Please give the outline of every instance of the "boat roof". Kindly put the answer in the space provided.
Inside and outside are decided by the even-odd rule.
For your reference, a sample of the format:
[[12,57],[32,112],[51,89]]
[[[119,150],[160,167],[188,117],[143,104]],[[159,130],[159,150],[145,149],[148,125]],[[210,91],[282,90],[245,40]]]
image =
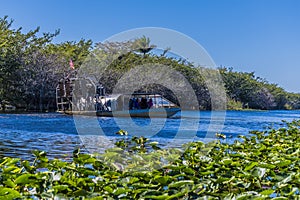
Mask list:
[[141,95],[140,96],[144,95],[151,96],[155,96],[159,97],[163,95],[158,94],[148,93],[133,93],[131,94],[109,94],[105,97],[118,98],[120,96],[137,96]]
[[162,96],[160,94],[148,93],[133,93],[131,94],[123,94],[126,95],[137,96],[141,95],[139,96],[146,95],[151,96],[149,95],[158,96]]

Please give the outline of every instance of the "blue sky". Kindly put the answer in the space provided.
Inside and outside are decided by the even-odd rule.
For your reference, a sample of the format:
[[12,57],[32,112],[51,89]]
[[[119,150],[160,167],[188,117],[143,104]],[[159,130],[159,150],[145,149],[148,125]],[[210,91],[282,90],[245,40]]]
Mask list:
[[174,0],[157,0],[147,1],[129,0],[91,1],[67,0],[63,1],[53,0],[43,1],[33,0],[29,1],[15,0],[8,1],[0,0],[0,17],[7,15],[14,20],[14,27],[23,27],[24,32],[40,26],[42,32],[53,32],[57,29],[61,30],[60,35],[56,37],[55,42],[72,41],[77,41],[82,38],[91,39],[95,42],[100,42],[113,35],[129,29],[144,27],[162,27],[172,29],[183,33],[194,39],[206,49],[217,65],[232,67],[236,70],[249,72],[253,71],[259,76],[286,89],[287,91],[300,92],[300,1],[296,0],[198,0],[184,0],[180,1]]

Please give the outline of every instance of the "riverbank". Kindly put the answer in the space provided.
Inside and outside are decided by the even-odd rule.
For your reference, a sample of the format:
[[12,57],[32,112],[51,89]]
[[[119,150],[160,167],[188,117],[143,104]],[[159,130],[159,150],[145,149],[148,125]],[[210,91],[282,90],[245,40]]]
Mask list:
[[54,110],[49,110],[51,111],[46,110],[42,111],[36,110],[30,110],[28,111],[23,109],[9,110],[1,110],[0,108],[0,114],[32,114],[47,113],[56,113],[56,111]]

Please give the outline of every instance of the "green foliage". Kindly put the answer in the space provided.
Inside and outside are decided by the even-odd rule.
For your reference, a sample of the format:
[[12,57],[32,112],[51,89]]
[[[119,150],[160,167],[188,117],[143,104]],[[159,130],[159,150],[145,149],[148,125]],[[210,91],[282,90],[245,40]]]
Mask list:
[[25,33],[21,32],[22,28],[17,29],[13,29],[12,26],[13,21],[6,16],[2,20],[0,17],[0,104],[2,100],[7,101],[16,106],[28,110],[41,110],[39,111],[49,110],[50,108],[55,109],[55,89],[58,81],[64,77],[64,73],[70,72],[69,61],[71,58],[74,62],[75,67],[78,67],[83,61],[85,57],[89,52],[91,45],[91,41],[80,40],[78,43],[74,42],[67,42],[57,45],[51,43],[54,37],[58,35],[59,31],[52,33],[44,33],[39,37],[39,28]]
[[242,110],[243,108],[243,104],[239,101],[238,101],[228,98],[227,101],[227,109],[230,110]]
[[[106,51],[108,45],[102,44],[100,47],[99,43],[95,50],[98,56],[107,61],[103,63],[111,63],[105,68],[101,68],[102,70],[98,71],[85,69],[84,71],[88,71],[92,75],[99,78],[100,82],[105,85],[108,93],[111,93],[122,76],[127,72],[137,66],[145,66],[145,74],[147,74],[147,69],[159,69],[163,66],[171,67],[169,69],[175,70],[184,76],[188,80],[195,92],[202,109],[210,109],[211,105],[209,92],[201,74],[201,70],[198,68],[194,68],[192,64],[185,61],[179,60],[172,58],[166,57],[163,55],[157,55],[153,54],[141,55],[134,52],[130,51],[130,47],[126,53],[120,53],[118,44],[108,44],[112,46],[111,52],[117,52],[105,57],[101,54]],[[177,99],[181,97],[176,97],[169,89],[157,84],[152,84],[148,85],[141,85],[141,88],[138,88],[136,92],[147,92],[160,93],[173,102],[178,104],[179,103]],[[183,80],[178,80],[172,84],[178,84],[180,87],[180,81]],[[122,91],[126,91],[126,85],[122,85],[124,90]],[[168,77],[166,73],[164,78]],[[97,65],[101,66],[101,62]],[[135,74],[135,76],[139,76],[139,74]],[[147,68],[146,66],[152,66]]]
[[[104,154],[98,155],[81,154],[78,148],[73,154],[73,161],[68,162],[55,159],[51,160],[47,159],[46,152],[34,151],[35,159],[32,163],[15,158],[0,158],[0,199],[32,198],[39,199],[81,199],[85,198],[90,199],[272,199],[299,199],[300,177],[300,147],[299,130],[300,122],[286,123],[287,127],[262,132],[252,131],[250,137],[242,136],[232,144],[224,143],[219,140],[212,143],[193,142],[184,145],[184,151],[173,149],[160,149],[157,142],[151,142],[146,138],[133,137],[119,140],[116,144],[117,148],[109,149]],[[116,154],[129,155],[123,152],[131,153],[131,163],[123,168],[116,159]],[[154,161],[163,166],[159,168],[148,164]],[[143,160],[145,167],[138,168]],[[224,135],[218,134],[221,140],[225,139]],[[157,158],[168,158],[166,161]],[[136,159],[143,156],[144,160]],[[147,157],[151,159],[145,161]]]
[[57,44],[49,44],[45,49],[46,52],[50,55],[55,55],[60,58],[65,60],[64,61],[65,65],[64,66],[66,70],[68,68],[68,64],[70,59],[73,61],[75,69],[80,67],[84,62],[86,58],[89,54],[91,49],[92,44],[91,40],[84,41],[86,40],[82,39],[78,42],[70,42],[68,41],[63,43]]
[[122,135],[128,135],[128,132],[124,130],[120,130],[115,134]]
[[[36,110],[43,111],[51,109],[55,111],[55,89],[59,81],[72,72],[69,66],[69,61],[72,60],[76,69],[74,74],[79,70],[86,72],[107,87],[107,92],[111,93],[116,84],[124,74],[136,66],[147,65],[151,65],[154,67],[167,66],[183,75],[190,84],[195,92],[199,103],[199,108],[208,110],[212,108],[211,94],[218,94],[219,88],[215,84],[215,77],[211,77],[212,80],[204,80],[205,74],[213,75],[216,74],[216,70],[208,69],[193,64],[183,59],[173,58],[166,54],[171,49],[167,47],[161,55],[151,53],[155,46],[151,43],[150,38],[143,36],[130,41],[97,43],[92,48],[92,41],[82,39],[78,42],[68,41],[58,44],[51,43],[53,39],[59,34],[59,32],[39,34],[39,27],[26,33],[22,32],[22,28],[13,29],[12,26],[13,21],[6,17],[0,19],[0,102],[9,102],[19,108],[27,110]],[[236,72],[229,68],[220,68],[219,70],[225,85],[227,95],[228,109],[239,109],[243,108],[258,109],[300,109],[300,94],[289,93],[275,84],[271,84],[264,80],[255,76],[253,72],[249,73],[243,72]],[[157,84],[144,85],[136,92],[152,92],[164,94],[169,99],[178,104],[181,97],[176,97],[169,89]],[[180,85],[181,80],[173,84]],[[192,106],[192,109],[199,109]],[[78,73],[82,75],[86,73]]]
[[147,36],[142,36],[141,38],[137,38],[133,43],[132,48],[133,50],[138,52],[143,53],[144,57],[145,55],[145,54],[149,52],[154,48],[157,46],[153,45],[150,45],[150,38],[145,37]]
[[[140,49],[144,49],[152,50],[149,38],[143,37],[135,40],[122,43],[98,43],[94,50],[95,53],[102,62],[97,64],[100,70],[98,71],[93,68],[89,71],[91,75],[99,78],[100,82],[105,85],[109,93],[112,91],[116,84],[125,73],[137,66],[143,66],[150,65],[154,68],[160,68],[160,65],[167,66],[181,73],[189,82],[193,88],[197,97],[201,109],[211,109],[211,97],[209,92],[213,90],[218,91],[218,88],[214,88],[216,84],[214,84],[214,77],[212,77],[211,83],[204,80],[205,74],[213,75],[216,72],[212,69],[207,69],[193,64],[181,59],[176,59],[171,57],[167,57],[165,53],[170,49],[167,49],[163,54],[159,55],[144,52],[144,55],[136,53]],[[218,68],[224,82],[227,95],[228,109],[296,109],[300,108],[300,95],[286,92],[275,84],[270,84],[265,80],[255,76],[254,72],[249,73],[245,72],[236,72],[229,68]],[[153,85],[142,85],[138,92],[156,92],[164,94],[167,98],[178,104],[177,99],[172,92],[160,85],[151,84]],[[124,84],[124,92],[126,87]]]
[[[1,45],[0,54],[0,99],[4,99],[12,102],[16,105],[26,102],[29,98],[28,93],[33,92],[29,89],[34,88],[40,92],[41,87],[37,87],[37,84],[34,84],[38,78],[47,84],[47,78],[41,74],[36,75],[41,71],[35,70],[35,67],[41,68],[40,64],[49,65],[50,61],[45,59],[44,54],[40,51],[60,32],[56,31],[54,34],[44,33],[42,37],[38,37],[39,27],[27,33],[22,33],[20,28],[16,30],[11,28],[13,21],[5,17],[0,20],[0,47]],[[32,93],[31,98],[34,97]]]
[[242,103],[242,108],[261,109],[300,109],[300,95],[298,94],[290,93],[279,87],[275,84],[270,84],[265,80],[255,76],[253,72],[249,73],[245,72],[236,72],[231,68],[226,68],[224,67],[219,69],[224,81],[228,97],[229,95],[228,107],[235,109],[236,106],[239,107],[236,103]]

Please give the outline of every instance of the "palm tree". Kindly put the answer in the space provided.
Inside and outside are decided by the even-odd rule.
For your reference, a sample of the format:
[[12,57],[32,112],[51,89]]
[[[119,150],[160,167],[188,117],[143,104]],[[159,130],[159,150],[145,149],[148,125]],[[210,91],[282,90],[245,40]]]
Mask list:
[[139,51],[137,52],[143,53],[144,57],[145,55],[145,54],[149,52],[154,48],[157,46],[151,44],[150,46],[150,39],[147,37],[143,35],[142,37],[135,40],[132,46],[132,47],[134,51]]
[[165,56],[167,52],[171,50],[170,46],[169,48],[168,46],[167,49],[166,47],[161,55],[163,58]]

